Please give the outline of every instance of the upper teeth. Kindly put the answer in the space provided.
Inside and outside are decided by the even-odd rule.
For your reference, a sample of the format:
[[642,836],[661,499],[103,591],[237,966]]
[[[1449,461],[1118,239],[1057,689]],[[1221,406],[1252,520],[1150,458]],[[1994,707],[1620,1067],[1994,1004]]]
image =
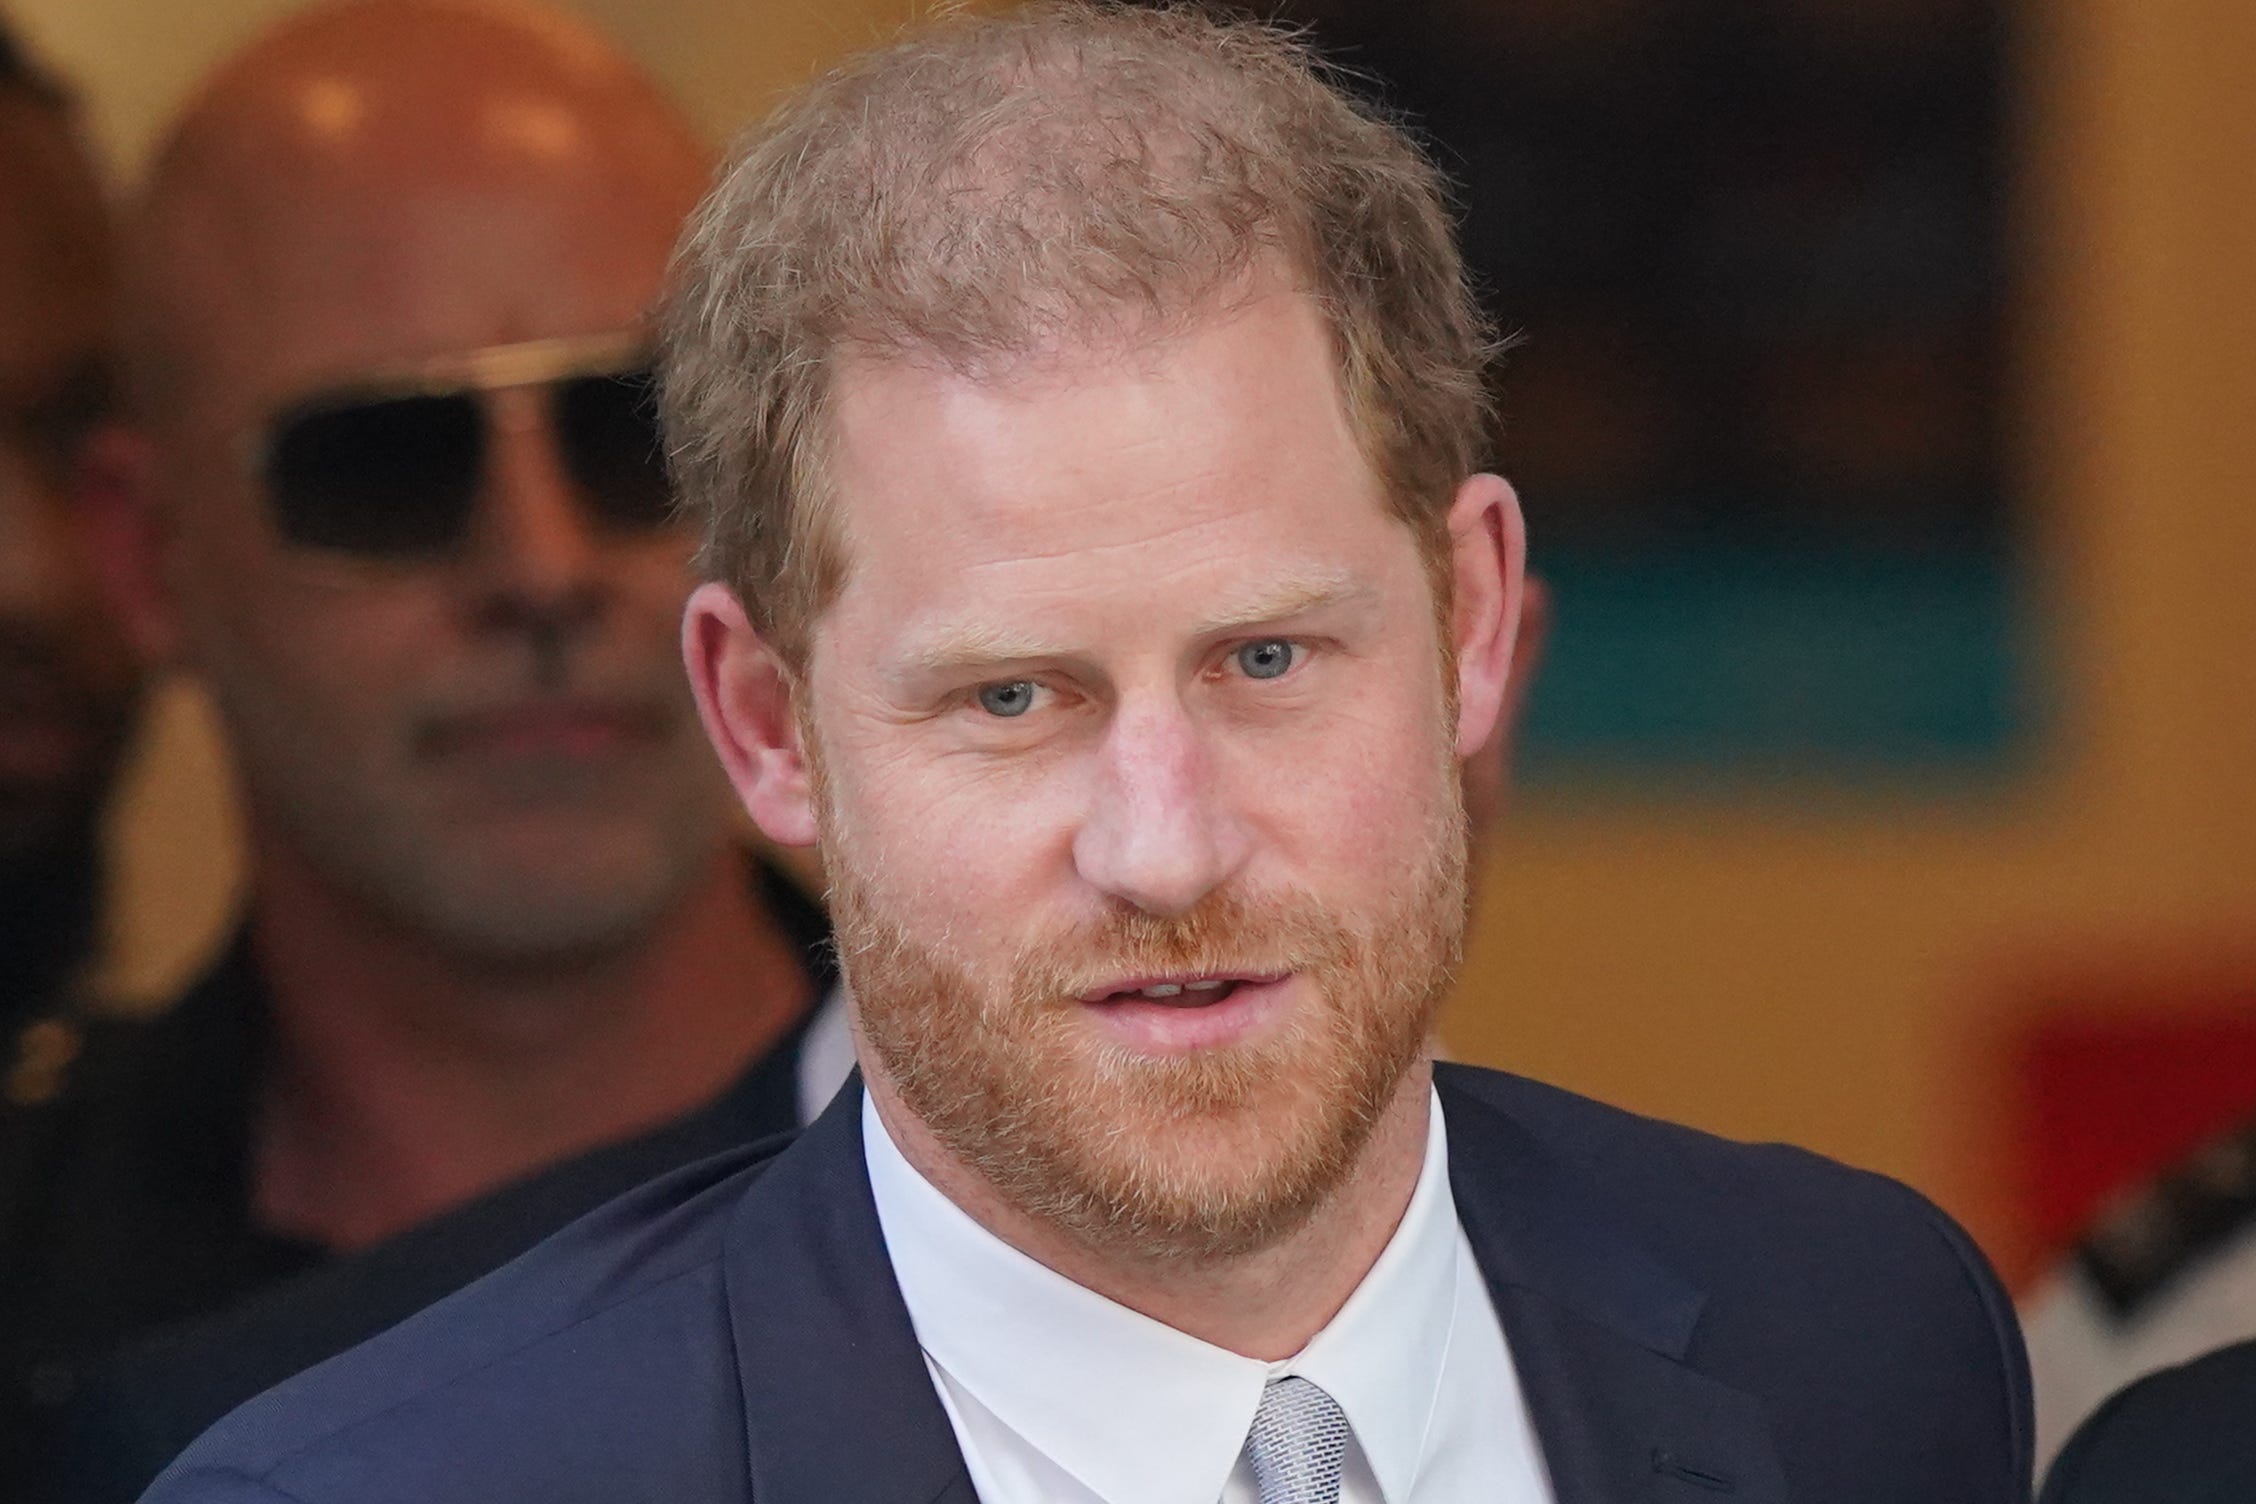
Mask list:
[[1152,998],[1166,998],[1175,996],[1187,990],[1203,992],[1221,989],[1227,983],[1222,979],[1203,979],[1179,984],[1156,984],[1139,989],[1136,995]]

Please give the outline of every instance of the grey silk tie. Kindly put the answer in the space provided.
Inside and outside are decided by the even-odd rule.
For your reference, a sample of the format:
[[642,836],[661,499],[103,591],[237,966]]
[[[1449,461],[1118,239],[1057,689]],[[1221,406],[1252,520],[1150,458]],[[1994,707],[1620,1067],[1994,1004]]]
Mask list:
[[1259,1489],[1259,1504],[1338,1504],[1350,1428],[1342,1408],[1323,1388],[1296,1375],[1268,1383],[1260,1401],[1244,1449]]

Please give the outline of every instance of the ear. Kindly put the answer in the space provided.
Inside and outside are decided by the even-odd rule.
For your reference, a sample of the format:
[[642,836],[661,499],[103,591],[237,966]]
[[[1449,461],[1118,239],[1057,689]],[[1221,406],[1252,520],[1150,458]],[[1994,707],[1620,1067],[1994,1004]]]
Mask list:
[[683,655],[701,719],[726,773],[755,824],[770,839],[784,846],[807,847],[817,842],[812,783],[795,711],[796,679],[752,627],[735,591],[710,581],[699,586],[688,598],[683,623]]
[[76,512],[103,604],[139,656],[152,667],[174,666],[182,648],[177,603],[169,587],[172,535],[157,492],[158,463],[153,444],[143,433],[119,423],[104,423],[86,439],[75,473]]
[[1485,836],[1501,819],[1507,804],[1520,722],[1533,678],[1541,663],[1550,628],[1550,596],[1542,580],[1531,573],[1524,578],[1520,614],[1502,706],[1489,738],[1463,765],[1463,783],[1466,811],[1476,836]]
[[1458,680],[1459,717],[1456,750],[1459,759],[1475,756],[1496,730],[1513,686],[1515,649],[1523,607],[1525,559],[1524,521],[1516,494],[1508,482],[1493,474],[1476,474],[1460,485],[1449,515],[1454,591],[1453,630]]

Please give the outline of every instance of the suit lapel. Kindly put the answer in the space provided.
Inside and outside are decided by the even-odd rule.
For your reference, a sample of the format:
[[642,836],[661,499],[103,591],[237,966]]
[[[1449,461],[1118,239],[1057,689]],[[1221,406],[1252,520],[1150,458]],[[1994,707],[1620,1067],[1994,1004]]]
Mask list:
[[950,1422],[935,1390],[889,1264],[866,1175],[861,1136],[861,1093],[858,1077],[749,1190],[732,1215],[725,1254],[725,1282],[745,1416],[750,1492],[753,1504],[977,1504]]
[[[1564,1168],[1508,1116],[1453,1085],[1445,1068],[1436,1072],[1449,1129],[1452,1193],[1504,1329],[1560,1504],[1787,1504],[1789,1497],[1760,1402],[1686,1362],[1704,1296],[1614,1225]],[[754,1504],[977,1504],[951,1425],[933,1387],[887,1257],[863,1165],[858,1084],[851,1085],[747,1193],[730,1218],[725,1284],[745,1414],[750,1492]]]
[[1762,1406],[1757,1399],[1700,1371],[1686,1360],[1705,1296],[1618,1228],[1569,1172],[1508,1116],[1453,1085],[1447,1067],[1436,1070],[1447,1123],[1453,1196],[1508,1341],[1559,1504],[1784,1504],[1789,1498]]

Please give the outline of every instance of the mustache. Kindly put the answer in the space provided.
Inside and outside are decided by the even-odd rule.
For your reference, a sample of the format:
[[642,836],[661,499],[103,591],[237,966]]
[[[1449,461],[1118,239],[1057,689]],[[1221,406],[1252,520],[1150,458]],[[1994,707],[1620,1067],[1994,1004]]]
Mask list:
[[600,640],[589,634],[545,635],[525,630],[491,636],[479,647],[436,667],[420,698],[419,713],[436,719],[525,704],[575,700],[661,705],[686,712],[690,706],[689,684],[672,638],[647,641]]
[[1349,960],[1355,942],[1314,898],[1295,892],[1258,896],[1216,892],[1180,915],[1157,915],[1123,906],[1088,924],[1045,936],[1021,949],[1013,969],[1020,995],[1072,1001],[1127,978],[1158,974],[1261,976],[1326,970]]
[[687,683],[669,661],[662,667],[577,664],[559,674],[539,664],[521,660],[513,666],[505,664],[457,675],[428,692],[412,712],[410,723],[413,743],[426,749],[445,746],[464,732],[502,717],[550,710],[602,715],[636,727],[641,734],[654,737],[672,734],[691,714]]

